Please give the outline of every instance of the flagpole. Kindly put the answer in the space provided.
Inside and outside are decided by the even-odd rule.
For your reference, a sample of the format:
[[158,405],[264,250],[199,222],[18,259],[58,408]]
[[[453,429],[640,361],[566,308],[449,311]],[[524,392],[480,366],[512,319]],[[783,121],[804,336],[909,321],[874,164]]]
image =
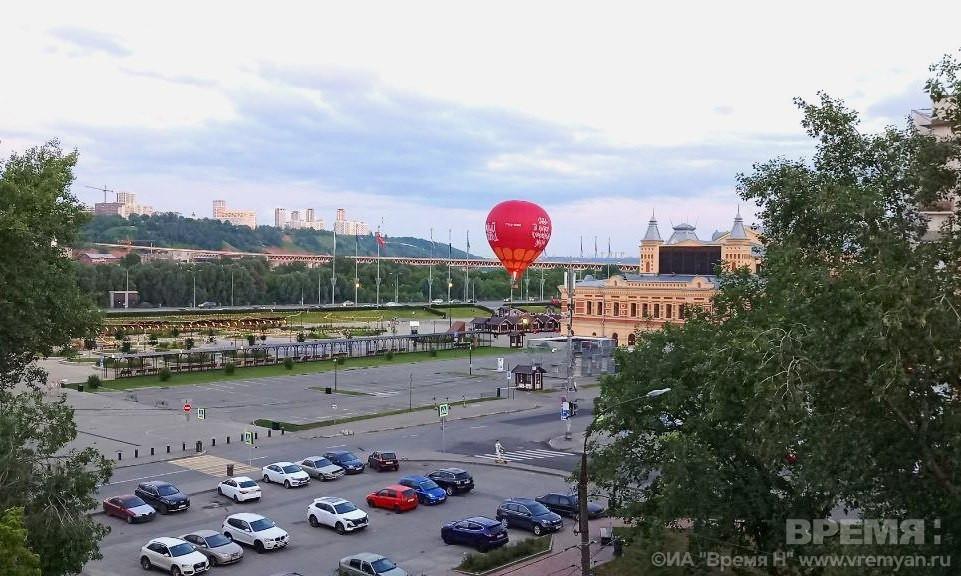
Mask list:
[[355,294],[354,305],[357,305],[358,301],[359,279],[358,269],[359,263],[359,236],[356,229],[355,230]]
[[430,238],[431,242],[430,257],[429,269],[428,286],[428,302],[432,304],[432,291],[433,275],[432,277],[433,269],[434,246],[433,229],[434,228],[430,228]]
[[449,330],[452,326],[452,310],[450,306],[452,283],[451,271],[452,249],[452,229],[449,229],[449,247],[448,266],[447,287],[448,285],[447,294],[448,308]]
[[470,255],[469,230],[467,230],[466,233],[467,255],[467,262],[465,268],[465,282],[464,293],[465,291],[464,301],[466,302],[470,300],[470,295],[469,291],[470,283],[469,277]]
[[337,242],[336,223],[333,230],[333,245],[332,266],[331,289],[331,305],[335,304],[336,269],[336,254]]
[[379,290],[381,281],[380,272],[380,226],[378,226],[377,231],[377,236],[375,239],[377,246],[376,274],[376,305],[380,307]]

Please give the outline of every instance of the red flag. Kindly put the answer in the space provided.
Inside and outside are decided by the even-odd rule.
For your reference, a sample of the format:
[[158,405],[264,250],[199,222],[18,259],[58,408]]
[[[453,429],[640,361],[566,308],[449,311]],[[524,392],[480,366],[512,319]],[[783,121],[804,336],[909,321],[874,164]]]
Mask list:
[[386,249],[386,243],[381,235],[379,229],[376,233],[375,237],[377,242],[380,246],[381,248]]

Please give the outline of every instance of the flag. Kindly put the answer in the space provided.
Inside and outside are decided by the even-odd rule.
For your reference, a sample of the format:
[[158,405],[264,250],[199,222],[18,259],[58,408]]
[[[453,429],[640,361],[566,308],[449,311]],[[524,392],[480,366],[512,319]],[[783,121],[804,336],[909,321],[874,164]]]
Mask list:
[[386,249],[386,243],[384,238],[381,234],[379,230],[376,233],[375,238],[377,242],[381,248]]

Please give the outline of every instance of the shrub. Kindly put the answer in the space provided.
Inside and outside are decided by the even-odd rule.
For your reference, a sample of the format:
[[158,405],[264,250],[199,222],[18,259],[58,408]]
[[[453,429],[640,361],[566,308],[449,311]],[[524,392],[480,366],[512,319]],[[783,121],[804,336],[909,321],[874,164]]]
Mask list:
[[84,348],[87,350],[94,350],[96,347],[96,339],[92,337],[88,337],[83,340]]
[[392,360],[394,356],[394,351],[392,350],[388,350],[385,355],[386,359],[388,360]]
[[122,340],[126,334],[124,330],[125,329],[119,328],[114,332],[114,336],[117,341]]
[[189,337],[184,340],[186,350],[189,350],[193,348],[195,343],[193,337]]
[[297,342],[303,342],[306,340],[306,336],[304,332],[299,332],[296,337]]
[[294,362],[292,358],[290,357],[285,357],[283,361],[283,363],[284,367],[288,370],[292,370],[294,366]]
[[158,376],[161,381],[166,382],[171,378],[172,374],[171,370],[167,367],[163,367],[158,373]]
[[307,337],[310,339],[319,339],[320,337],[318,333],[314,331],[312,331],[308,333]]
[[248,345],[253,346],[255,342],[256,338],[253,334],[249,334],[245,336],[248,343]]
[[429,351],[429,356],[434,357],[438,356],[437,355],[437,350],[433,348],[432,347]]
[[148,343],[152,346],[156,347],[158,345],[159,341],[159,340],[156,336],[152,335],[151,335],[148,341]]
[[267,337],[266,334],[261,334],[259,337],[259,338],[262,342],[266,341]]
[[131,352],[131,342],[128,340],[124,340],[121,345],[121,351],[126,354]]
[[224,373],[228,375],[234,374],[236,369],[236,364],[233,362],[229,362],[224,365]]
[[87,386],[92,390],[96,390],[102,384],[101,378],[97,375],[89,375],[86,382]]
[[181,333],[179,329],[180,328],[175,327],[171,329],[170,333],[172,337],[177,338],[180,334]]
[[551,540],[550,536],[535,538],[529,538],[505,545],[486,553],[467,553],[457,569],[475,573],[485,572],[539,552],[545,551],[549,548]]

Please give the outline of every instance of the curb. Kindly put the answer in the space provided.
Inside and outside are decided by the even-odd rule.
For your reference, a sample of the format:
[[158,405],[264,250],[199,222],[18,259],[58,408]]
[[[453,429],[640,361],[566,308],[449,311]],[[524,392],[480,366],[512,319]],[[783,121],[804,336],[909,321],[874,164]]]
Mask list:
[[[541,408],[540,403],[534,406],[509,410],[466,416],[449,421],[467,420],[490,416],[516,413]],[[423,422],[418,423],[367,430],[360,432],[360,434],[381,432],[433,425],[439,422]],[[308,436],[304,439],[316,439],[320,438],[329,439],[336,438],[344,436],[344,434],[338,433],[336,434]]]

